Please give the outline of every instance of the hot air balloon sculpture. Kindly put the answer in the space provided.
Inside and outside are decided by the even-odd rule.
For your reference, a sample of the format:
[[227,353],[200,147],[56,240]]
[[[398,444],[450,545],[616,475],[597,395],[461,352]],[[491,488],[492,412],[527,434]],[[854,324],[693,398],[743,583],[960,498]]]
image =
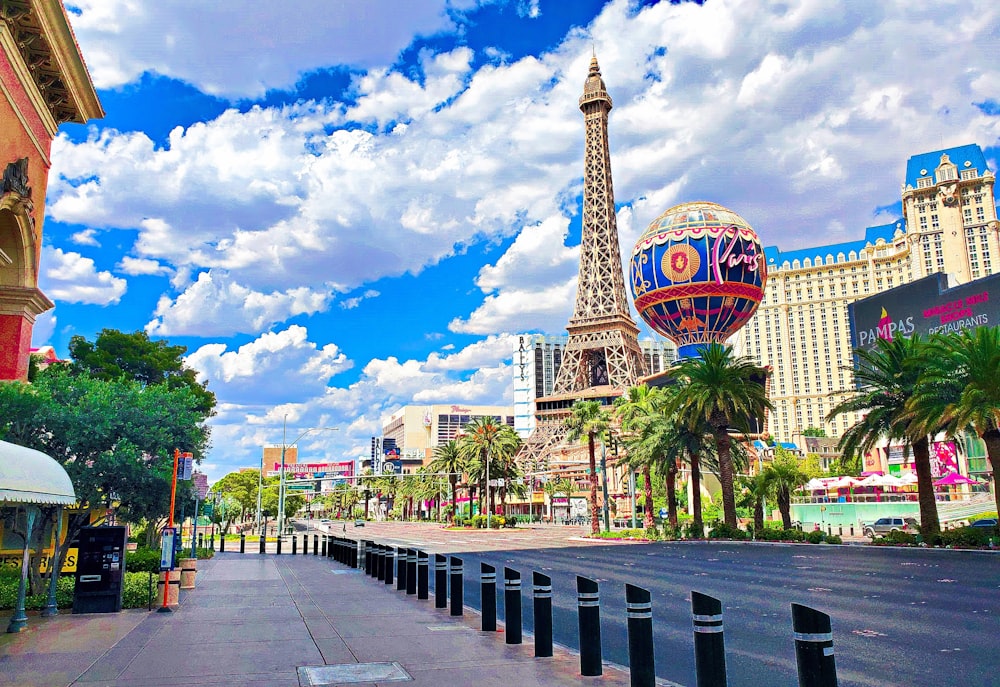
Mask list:
[[767,275],[763,249],[756,233],[740,215],[718,204],[707,202],[690,202],[672,207],[655,219],[638,240],[631,255],[630,274],[634,303],[640,316],[652,329],[675,342],[680,357],[696,357],[700,347],[713,342],[722,342],[744,325],[753,315],[763,297]]

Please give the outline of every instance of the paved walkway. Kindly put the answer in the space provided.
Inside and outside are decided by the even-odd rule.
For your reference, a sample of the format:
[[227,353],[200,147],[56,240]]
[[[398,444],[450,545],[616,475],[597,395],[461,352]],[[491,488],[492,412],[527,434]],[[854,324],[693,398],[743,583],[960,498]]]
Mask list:
[[628,673],[610,665],[599,679],[580,677],[578,656],[557,646],[555,658],[534,659],[532,638],[526,634],[524,645],[505,645],[504,634],[479,632],[479,615],[450,616],[447,609],[434,609],[432,600],[421,601],[377,580],[322,557],[224,554],[200,562],[196,590],[182,591],[181,604],[172,614],[138,611],[104,615],[62,615],[49,619],[31,616],[26,633],[0,636],[0,685],[51,687],[165,687],[169,686],[258,687],[301,687],[307,685],[384,685],[407,684],[432,686],[529,687],[536,685],[629,685]]

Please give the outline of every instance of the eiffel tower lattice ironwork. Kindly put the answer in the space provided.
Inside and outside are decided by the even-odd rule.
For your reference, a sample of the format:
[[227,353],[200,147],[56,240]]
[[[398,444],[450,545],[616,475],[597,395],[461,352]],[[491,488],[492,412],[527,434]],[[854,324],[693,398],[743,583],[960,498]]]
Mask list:
[[563,422],[572,400],[584,398],[607,399],[620,395],[647,373],[638,341],[638,328],[630,314],[626,294],[617,229],[608,139],[608,115],[612,105],[595,55],[592,60],[579,104],[584,117],[586,135],[581,252],[577,292],[574,311],[567,327],[568,339],[551,397],[536,399],[536,430],[526,442],[524,457],[533,461],[543,456],[547,449],[561,443],[565,433]]

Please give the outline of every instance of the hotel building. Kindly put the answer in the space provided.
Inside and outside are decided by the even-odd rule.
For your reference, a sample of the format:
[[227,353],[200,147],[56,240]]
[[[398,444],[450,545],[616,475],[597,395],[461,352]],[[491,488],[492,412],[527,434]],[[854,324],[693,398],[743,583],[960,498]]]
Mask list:
[[861,240],[790,251],[764,248],[769,273],[765,296],[756,314],[732,341],[737,350],[774,370],[769,395],[776,409],[767,419],[767,431],[777,439],[803,445],[803,430],[822,427],[828,436],[838,437],[861,417],[845,415],[827,423],[826,416],[852,386],[852,355],[848,305],[852,302],[938,272],[945,272],[958,284],[1000,272],[1000,243],[994,189],[995,176],[978,144],[918,154],[908,160],[902,190],[902,218],[895,222],[867,228]]

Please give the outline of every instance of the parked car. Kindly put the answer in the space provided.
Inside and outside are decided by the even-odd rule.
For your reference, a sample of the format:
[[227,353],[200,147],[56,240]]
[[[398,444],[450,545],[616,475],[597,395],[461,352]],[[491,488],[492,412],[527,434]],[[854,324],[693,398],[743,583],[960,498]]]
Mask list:
[[863,532],[865,536],[871,537],[877,535],[883,535],[892,531],[913,532],[919,530],[919,523],[915,518],[909,517],[883,517],[872,523],[863,526]]
[[978,519],[970,523],[970,527],[985,528],[996,528],[998,525],[998,518],[983,518],[982,519]]

